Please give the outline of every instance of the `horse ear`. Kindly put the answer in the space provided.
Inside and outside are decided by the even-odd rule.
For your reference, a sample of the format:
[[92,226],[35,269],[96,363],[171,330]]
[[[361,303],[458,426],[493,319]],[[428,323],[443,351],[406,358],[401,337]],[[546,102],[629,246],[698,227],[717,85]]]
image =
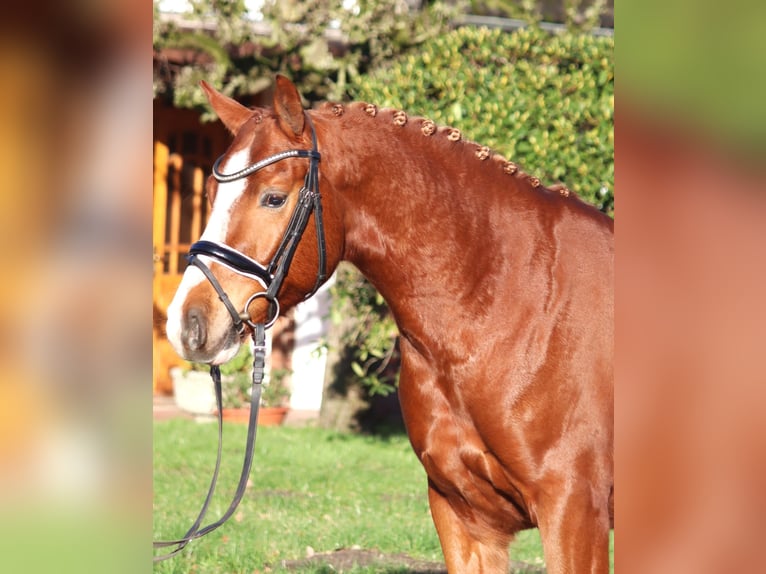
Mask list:
[[234,135],[238,132],[240,127],[253,115],[253,111],[217,91],[203,80],[200,84],[211,106],[227,129]]
[[276,84],[273,103],[280,127],[287,135],[298,138],[303,132],[305,119],[301,98],[295,85],[288,79],[284,76],[278,74],[276,77]]

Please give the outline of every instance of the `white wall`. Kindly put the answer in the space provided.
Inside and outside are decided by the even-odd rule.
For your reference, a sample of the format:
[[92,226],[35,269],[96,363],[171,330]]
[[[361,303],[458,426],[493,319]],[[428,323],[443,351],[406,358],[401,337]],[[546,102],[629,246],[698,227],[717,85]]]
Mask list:
[[318,414],[321,407],[326,361],[326,353],[318,354],[319,341],[326,336],[329,326],[328,314],[330,301],[329,289],[335,280],[334,274],[318,291],[312,298],[298,305],[295,309],[294,317],[295,321],[294,346],[292,357],[292,392],[290,402],[291,410],[314,411]]

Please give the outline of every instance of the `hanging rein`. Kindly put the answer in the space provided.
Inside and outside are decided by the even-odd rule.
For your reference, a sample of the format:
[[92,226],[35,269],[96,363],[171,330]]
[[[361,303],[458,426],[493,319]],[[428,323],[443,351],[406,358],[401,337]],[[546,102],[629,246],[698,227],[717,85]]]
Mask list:
[[[277,296],[291,264],[296,249],[302,237],[312,211],[315,219],[318,251],[318,270],[315,285],[305,299],[311,297],[326,279],[326,251],[319,186],[319,165],[320,158],[314,126],[309,115],[305,114],[311,132],[312,150],[287,150],[271,156],[232,174],[224,174],[218,170],[223,156],[218,158],[212,168],[213,177],[219,182],[223,183],[245,178],[265,167],[285,159],[297,157],[309,159],[309,168],[298,196],[298,200],[277,250],[268,265],[263,265],[246,255],[222,243],[202,240],[192,244],[186,258],[190,264],[196,266],[208,279],[231,316],[235,327],[242,337],[245,333],[245,323],[253,329],[253,367],[251,405],[244,461],[238,485],[229,507],[219,520],[203,527],[202,522],[214,493],[220,467],[222,448],[222,399],[220,366],[211,365],[210,372],[213,381],[218,411],[218,446],[216,463],[206,498],[196,519],[183,537],[175,540],[154,541],[153,548],[174,548],[170,552],[153,557],[155,562],[172,557],[185,548],[188,543],[216,529],[232,516],[244,494],[252,464],[266,354],[265,331],[274,324],[281,311]],[[257,281],[266,291],[256,291],[246,302],[241,313],[237,310],[206,263],[202,261],[201,256],[207,257],[241,275]],[[249,306],[258,298],[264,298],[269,303],[269,313],[265,322],[255,323],[250,319]]]

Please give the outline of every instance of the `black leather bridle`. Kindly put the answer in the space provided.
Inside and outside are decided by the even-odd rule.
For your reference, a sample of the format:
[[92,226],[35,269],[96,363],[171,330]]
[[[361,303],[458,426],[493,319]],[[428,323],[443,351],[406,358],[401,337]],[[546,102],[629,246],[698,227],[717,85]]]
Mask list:
[[[153,557],[155,562],[169,558],[180,552],[192,541],[218,528],[234,513],[245,492],[252,464],[266,353],[265,331],[274,324],[281,311],[277,297],[312,211],[315,219],[318,251],[318,271],[314,287],[305,299],[313,295],[326,279],[326,249],[322,215],[318,165],[320,160],[315,129],[309,115],[305,114],[312,138],[312,150],[288,150],[269,157],[232,174],[222,174],[218,168],[224,156],[219,157],[213,165],[212,174],[218,182],[229,182],[246,177],[267,166],[288,158],[309,158],[309,167],[295,207],[276,252],[267,266],[224,244],[205,240],[198,241],[191,246],[187,258],[188,262],[200,269],[210,282],[230,314],[240,336],[244,335],[246,323],[253,329],[253,355],[254,359],[250,414],[244,462],[237,488],[228,509],[218,521],[202,527],[202,522],[213,496],[220,467],[222,448],[222,397],[220,368],[212,364],[210,371],[213,380],[218,410],[218,449],[215,467],[206,498],[196,520],[181,539],[152,542],[154,548],[174,547],[170,552]],[[246,302],[242,312],[238,312],[211,270],[200,258],[203,254],[239,274],[257,281],[265,290],[254,293]],[[248,308],[256,298],[265,298],[269,304],[269,315],[265,322],[255,323],[251,320]]]
[[[269,264],[265,266],[246,255],[224,244],[208,241],[198,241],[191,245],[187,258],[189,263],[199,268],[211,283],[232,317],[236,329],[243,333],[245,323],[254,327],[247,308],[257,298],[265,298],[269,303],[270,315],[266,323],[268,329],[279,315],[278,293],[287,274],[297,247],[312,212],[315,218],[318,255],[318,271],[314,287],[304,298],[310,298],[326,279],[326,250],[322,214],[321,197],[319,191],[319,172],[318,165],[321,157],[318,151],[315,129],[309,115],[305,114],[312,135],[312,150],[288,150],[269,157],[232,174],[223,174],[218,169],[223,156],[217,159],[211,172],[217,181],[223,183],[245,178],[263,168],[285,159],[297,157],[310,159],[309,167],[295,207],[281,241]],[[208,267],[200,260],[199,255],[207,256],[239,274],[257,281],[267,290],[254,293],[247,301],[241,313],[236,310]]]

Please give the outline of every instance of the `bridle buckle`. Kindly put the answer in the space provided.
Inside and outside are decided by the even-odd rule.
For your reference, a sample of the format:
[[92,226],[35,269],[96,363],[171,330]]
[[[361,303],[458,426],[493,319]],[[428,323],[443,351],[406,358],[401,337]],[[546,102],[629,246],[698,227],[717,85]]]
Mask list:
[[274,325],[280,314],[280,305],[278,300],[267,292],[261,291],[262,292],[257,292],[250,296],[244,306],[243,312],[239,314],[239,319],[249,325],[250,327],[255,328],[256,324],[250,319],[249,307],[254,300],[260,298],[266,299],[269,304],[269,309],[271,316],[263,323],[265,328],[268,329]]

